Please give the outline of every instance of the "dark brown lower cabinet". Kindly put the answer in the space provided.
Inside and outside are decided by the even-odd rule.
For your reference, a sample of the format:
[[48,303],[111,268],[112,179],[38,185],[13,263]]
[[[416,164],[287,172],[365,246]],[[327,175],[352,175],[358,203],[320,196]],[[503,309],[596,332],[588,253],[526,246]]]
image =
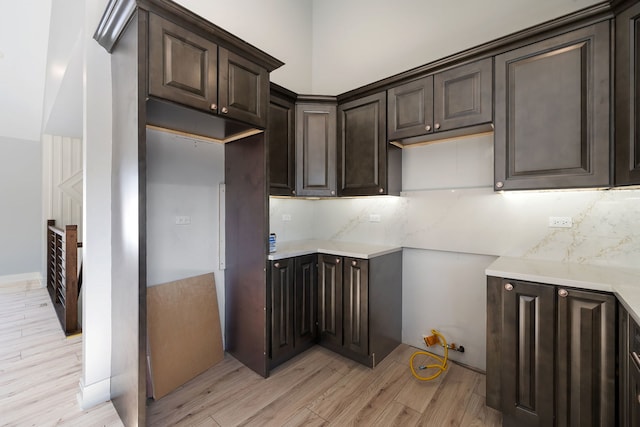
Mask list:
[[487,405],[503,412],[503,426],[616,426],[616,299],[610,294],[488,276],[487,302]]
[[619,358],[619,376],[620,380],[619,389],[619,421],[618,425],[622,427],[630,427],[640,425],[640,325],[632,318],[621,304],[619,304],[619,331],[620,335]]
[[343,259],[339,256],[320,254],[318,257],[318,322],[319,344],[336,351],[342,347],[342,297],[343,293],[342,288],[343,282],[342,265]]
[[316,337],[316,255],[310,255],[273,261],[270,265],[270,296],[268,309],[270,310],[270,367],[274,367],[300,353],[315,343]]
[[367,259],[363,259],[322,254],[318,255],[318,310],[319,344],[372,368],[401,343],[402,313],[402,252],[399,251]]
[[502,399],[503,425],[511,424],[524,426],[549,426],[553,424],[554,408],[554,333],[555,299],[553,286],[538,285],[512,281],[504,283],[505,289],[502,301],[503,320],[502,345],[503,376],[502,381]]

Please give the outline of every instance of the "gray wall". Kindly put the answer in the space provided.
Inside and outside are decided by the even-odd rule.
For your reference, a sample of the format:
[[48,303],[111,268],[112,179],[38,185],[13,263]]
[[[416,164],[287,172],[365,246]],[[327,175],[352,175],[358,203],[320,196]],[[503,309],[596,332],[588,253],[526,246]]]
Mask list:
[[0,277],[5,276],[27,274],[40,272],[43,254],[41,244],[45,231],[45,227],[41,217],[42,207],[41,195],[42,191],[41,154],[41,145],[39,141],[29,141],[0,137],[0,193],[2,200],[0,210],[0,223],[3,227],[0,248]]

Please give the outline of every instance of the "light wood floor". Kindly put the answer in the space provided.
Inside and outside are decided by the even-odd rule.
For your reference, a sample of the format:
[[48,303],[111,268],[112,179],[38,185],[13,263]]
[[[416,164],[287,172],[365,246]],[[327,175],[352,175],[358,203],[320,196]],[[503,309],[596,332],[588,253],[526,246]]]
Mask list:
[[327,426],[501,426],[500,413],[485,406],[485,375],[473,371],[451,363],[448,370],[435,380],[429,382],[417,381],[411,374],[408,361],[415,348],[402,345],[372,370],[317,346],[277,368],[266,380],[251,371],[229,355],[220,363],[170,394],[158,400],[149,402],[147,414],[148,424],[154,426]]
[[[229,355],[220,363],[162,399],[148,402],[147,424],[151,426],[267,426],[349,426],[501,426],[500,414],[485,406],[485,376],[451,363],[447,372],[432,382],[421,382],[413,378],[408,367],[408,361],[415,348],[402,345],[372,370],[317,346],[274,370],[266,380],[251,371]],[[81,370],[82,336],[66,338],[62,332],[46,290],[33,283],[21,283],[0,286],[0,426],[122,426],[111,402],[106,402],[86,412],[79,408],[76,398]]]
[[0,426],[122,426],[121,422],[110,401],[83,412],[79,407],[76,396],[78,392],[82,368],[81,364],[82,340],[80,334],[66,339],[59,324],[47,291],[36,282],[22,282],[0,286]]

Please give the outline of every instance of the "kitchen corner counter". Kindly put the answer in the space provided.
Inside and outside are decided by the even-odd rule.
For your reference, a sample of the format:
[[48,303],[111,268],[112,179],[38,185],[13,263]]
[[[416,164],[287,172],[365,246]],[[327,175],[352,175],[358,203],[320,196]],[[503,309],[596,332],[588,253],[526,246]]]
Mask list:
[[500,257],[485,269],[486,275],[555,285],[601,291],[612,292],[629,312],[636,322],[640,323],[640,269],[630,268],[581,264],[507,257]]
[[402,246],[380,245],[351,242],[318,240],[302,240],[298,241],[277,242],[277,251],[268,255],[268,260],[276,260],[315,253],[319,253],[365,259],[368,259],[402,250]]

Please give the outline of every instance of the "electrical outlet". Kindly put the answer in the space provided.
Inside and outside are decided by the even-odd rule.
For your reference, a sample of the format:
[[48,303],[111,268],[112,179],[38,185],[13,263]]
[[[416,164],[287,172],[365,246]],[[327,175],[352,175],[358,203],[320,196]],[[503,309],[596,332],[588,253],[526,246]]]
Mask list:
[[549,227],[558,228],[571,228],[573,224],[572,223],[572,217],[549,217],[548,222],[549,220],[548,225]]
[[289,214],[283,214],[282,217],[282,221],[291,221],[291,215]]
[[381,216],[378,214],[370,214],[369,217],[369,222],[380,222],[381,220]]
[[176,216],[175,219],[175,224],[178,225],[187,225],[191,224],[191,220],[190,216]]

